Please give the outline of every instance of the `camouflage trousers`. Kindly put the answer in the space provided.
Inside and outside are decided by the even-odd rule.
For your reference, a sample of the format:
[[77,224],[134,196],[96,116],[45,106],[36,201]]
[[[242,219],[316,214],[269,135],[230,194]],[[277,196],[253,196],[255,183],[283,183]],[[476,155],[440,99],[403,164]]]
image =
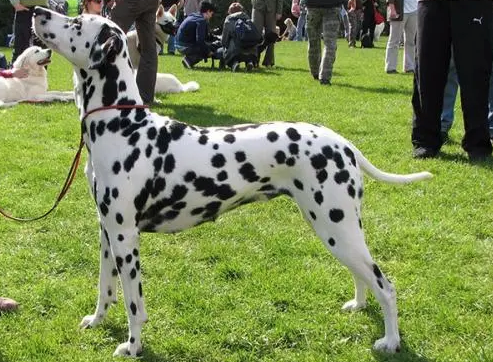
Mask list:
[[[310,70],[313,76],[317,76],[321,80],[331,80],[332,76],[333,65],[335,61],[337,46],[337,42],[339,26],[339,15],[340,7],[334,7],[330,8],[307,8],[307,20],[308,50],[308,58]],[[323,53],[321,50],[321,42],[320,38],[322,33],[324,46]]]

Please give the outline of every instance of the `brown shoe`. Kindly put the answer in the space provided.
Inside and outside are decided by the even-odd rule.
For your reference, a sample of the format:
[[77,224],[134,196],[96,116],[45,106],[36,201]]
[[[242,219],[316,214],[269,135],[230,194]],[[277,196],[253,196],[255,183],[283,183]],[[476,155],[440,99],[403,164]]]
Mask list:
[[8,312],[16,310],[18,307],[18,303],[10,298],[0,297],[0,313],[3,312]]

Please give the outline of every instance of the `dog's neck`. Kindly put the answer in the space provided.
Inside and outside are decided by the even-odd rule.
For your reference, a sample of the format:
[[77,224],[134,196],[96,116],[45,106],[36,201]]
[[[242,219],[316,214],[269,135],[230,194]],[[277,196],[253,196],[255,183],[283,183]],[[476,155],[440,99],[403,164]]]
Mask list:
[[[80,120],[90,111],[99,108],[108,107],[125,104],[132,105],[142,105],[143,103],[130,65],[128,60],[120,57],[113,63],[104,65],[96,69],[85,69],[74,67],[75,101],[79,111]],[[118,112],[118,110],[113,110],[113,112]]]

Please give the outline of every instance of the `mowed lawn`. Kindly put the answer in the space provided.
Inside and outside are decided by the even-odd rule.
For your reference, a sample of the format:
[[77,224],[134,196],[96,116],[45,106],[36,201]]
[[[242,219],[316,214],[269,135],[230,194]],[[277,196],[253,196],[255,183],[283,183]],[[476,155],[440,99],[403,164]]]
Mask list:
[[[340,306],[353,297],[353,283],[349,273],[322,245],[290,199],[282,196],[268,203],[251,204],[221,216],[217,220],[174,235],[142,234],[141,245],[144,291],[150,321],[143,328],[143,361],[167,362],[218,361],[364,362],[368,361],[457,362],[493,361],[493,161],[470,165],[460,147],[463,125],[459,108],[450,140],[437,160],[413,161],[410,140],[412,75],[386,75],[383,70],[385,38],[373,49],[350,49],[340,40],[332,86],[322,86],[313,80],[307,69],[306,43],[286,42],[276,45],[276,68],[252,73],[210,70],[210,62],[194,70],[184,70],[178,56],[159,56],[159,71],[173,73],[182,81],[196,80],[201,86],[199,93],[158,96],[163,103],[152,110],[195,125],[222,126],[245,122],[304,121],[325,125],[347,137],[380,169],[401,173],[428,170],[434,174],[434,179],[405,186],[387,185],[365,177],[363,221],[367,242],[375,259],[397,289],[402,350],[394,356],[371,351],[375,340],[383,336],[383,318],[377,301],[370,295],[367,309],[356,313],[343,313]],[[34,223],[17,223],[0,218],[0,295],[13,297],[22,305],[17,313],[0,315],[0,362],[110,361],[115,347],[127,338],[127,324],[122,298],[99,328],[81,331],[77,327],[83,316],[94,312],[97,295],[99,260],[99,230],[95,208],[81,167],[72,188],[53,215]],[[18,216],[38,216],[51,206],[64,180],[78,143],[80,128],[75,104],[24,104],[0,111],[0,206]],[[68,62],[55,54],[49,69],[50,90],[72,89],[72,70]]]

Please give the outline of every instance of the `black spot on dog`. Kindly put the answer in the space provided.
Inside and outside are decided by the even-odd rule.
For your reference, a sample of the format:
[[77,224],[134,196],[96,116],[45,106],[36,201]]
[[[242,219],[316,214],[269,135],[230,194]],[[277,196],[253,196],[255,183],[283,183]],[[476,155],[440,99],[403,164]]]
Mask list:
[[287,129],[286,133],[289,138],[293,141],[299,141],[301,138],[301,136],[295,128],[290,127],[290,128]]
[[137,272],[135,268],[132,268],[131,273],[130,271],[130,275],[131,279],[135,279],[135,278],[137,274]]
[[363,195],[363,190],[364,189],[360,188],[358,190],[358,198],[361,199],[362,199]]
[[136,132],[133,132],[128,141],[128,144],[134,147],[140,138],[140,133]]
[[155,127],[150,127],[147,131],[147,136],[149,140],[153,140],[155,139],[157,135],[157,131]]
[[114,174],[116,175],[120,172],[121,168],[121,163],[119,161],[115,161],[112,168]]
[[124,220],[123,217],[120,213],[117,213],[116,216],[116,222],[121,225],[121,223],[122,225]]
[[314,198],[317,203],[317,204],[321,205],[322,204],[324,200],[323,195],[321,191],[317,191],[314,195]]
[[236,161],[240,163],[245,161],[246,160],[246,156],[244,152],[242,151],[238,151],[235,153],[235,157]]
[[352,185],[348,185],[347,189],[349,196],[353,198],[354,200],[356,192],[354,187]]
[[135,163],[139,158],[141,152],[139,148],[134,148],[132,152],[125,160],[123,165],[126,172],[129,172],[133,167]]
[[216,168],[220,168],[224,166],[226,162],[226,160],[223,154],[216,154],[212,157],[211,162],[212,166]]
[[344,168],[345,164],[341,154],[338,152],[334,152],[334,154],[333,159],[337,167],[337,168],[342,169]]
[[317,155],[313,155],[310,159],[312,167],[317,170],[322,169],[324,169],[327,165],[327,161],[324,155],[320,154],[315,154]]
[[134,302],[131,302],[130,307],[131,311],[133,315],[136,315],[137,308]]
[[328,174],[326,170],[324,169],[318,171],[317,172],[316,176],[320,184],[324,183],[327,179],[328,178]]
[[345,146],[343,149],[344,153],[349,157],[350,161],[353,166],[356,166],[356,161],[355,156],[353,152],[349,147]]
[[275,157],[276,160],[278,164],[284,164],[286,160],[286,154],[282,151],[277,151],[274,157]]
[[186,173],[184,177],[184,181],[187,182],[192,182],[196,177],[196,173],[192,171],[190,171]]
[[289,148],[290,153],[293,155],[298,155],[299,151],[299,147],[298,144],[294,143],[291,143],[288,148]]
[[337,184],[346,183],[349,179],[350,175],[348,171],[346,170],[340,170],[342,171],[338,171],[334,176],[334,179]]
[[303,190],[304,188],[304,186],[302,182],[297,179],[294,179],[293,182],[296,188],[300,190]]
[[82,79],[86,79],[88,74],[87,73],[84,69],[80,69],[80,74],[82,78]]
[[174,122],[170,127],[170,133],[172,140],[178,140],[182,137],[187,126],[186,124],[178,122]]
[[218,181],[223,181],[227,180],[228,176],[227,172],[223,170],[219,173],[218,173],[216,177]]
[[126,255],[125,260],[127,264],[131,263],[131,262],[133,258],[131,254],[127,254],[127,257]]
[[208,140],[208,136],[204,135],[201,135],[198,140],[199,144],[205,145],[206,143],[207,145]]
[[376,277],[379,278],[379,279],[383,277],[383,276],[380,269],[379,268],[376,264],[373,264],[373,272]]
[[274,142],[278,140],[279,136],[276,132],[272,131],[267,134],[267,138],[270,142]]
[[243,178],[249,182],[255,182],[257,181],[261,178],[256,174],[254,166],[250,163],[245,163],[240,167],[239,171]]
[[112,191],[112,197],[115,199],[117,199],[119,195],[119,191],[118,188],[113,188]]
[[171,154],[170,154],[165,157],[164,166],[164,172],[169,174],[170,173],[175,169],[175,159],[173,155]]
[[291,157],[286,160],[286,165],[290,167],[294,166],[296,162],[294,157]]
[[309,212],[309,213],[312,219],[315,220],[316,220],[316,214],[312,211]]
[[339,209],[331,209],[329,212],[329,214],[330,220],[336,223],[340,222],[344,217],[344,213],[343,210]]
[[123,80],[121,80],[118,84],[118,90],[119,92],[123,92],[127,90],[126,82]]
[[117,240],[121,242],[125,240],[124,236],[121,234],[119,234],[117,238]]
[[77,47],[73,46],[72,45],[71,50],[74,54],[76,50],[76,48]]
[[236,140],[235,136],[232,134],[228,134],[224,136],[224,141],[227,143],[231,144],[235,142]]
[[332,147],[328,146],[323,146],[321,150],[323,155],[328,159],[332,159],[333,155],[333,151]]
[[334,238],[329,238],[328,242],[330,246],[333,246],[331,247],[335,246],[336,243]]

